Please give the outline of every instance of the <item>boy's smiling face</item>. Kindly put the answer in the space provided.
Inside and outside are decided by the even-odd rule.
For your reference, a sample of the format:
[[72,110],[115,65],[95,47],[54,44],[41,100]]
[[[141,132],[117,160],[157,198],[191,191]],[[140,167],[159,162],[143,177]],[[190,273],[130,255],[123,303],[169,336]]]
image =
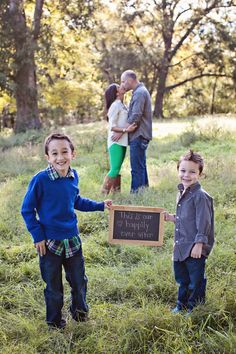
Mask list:
[[192,161],[181,160],[178,171],[178,175],[182,184],[183,184],[184,188],[185,189],[186,189],[197,182],[201,175],[201,174],[199,170],[199,165],[196,163]]
[[46,156],[47,161],[50,163],[59,174],[60,176],[64,177],[67,175],[70,164],[75,155],[74,156],[74,152],[71,149],[70,145],[68,141],[64,139],[54,139],[52,140],[51,140],[48,146],[48,153]]

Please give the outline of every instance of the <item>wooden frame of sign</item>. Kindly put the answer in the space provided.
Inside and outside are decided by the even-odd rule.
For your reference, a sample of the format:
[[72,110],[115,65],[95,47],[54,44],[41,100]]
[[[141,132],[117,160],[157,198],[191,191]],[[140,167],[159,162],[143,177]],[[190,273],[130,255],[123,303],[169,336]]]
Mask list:
[[112,205],[110,210],[109,227],[109,243],[114,244],[132,244],[150,246],[163,246],[164,221],[163,208],[148,207],[140,206]]

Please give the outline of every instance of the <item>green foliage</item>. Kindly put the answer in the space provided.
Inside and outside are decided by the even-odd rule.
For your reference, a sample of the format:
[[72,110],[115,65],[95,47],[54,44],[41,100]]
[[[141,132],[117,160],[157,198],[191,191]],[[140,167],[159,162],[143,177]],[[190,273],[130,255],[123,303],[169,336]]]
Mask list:
[[[236,124],[235,117],[219,117],[215,119],[206,117],[201,119],[189,119],[189,121],[153,123],[154,138],[148,150],[148,164],[151,188],[140,195],[129,195],[130,179],[129,163],[127,157],[122,170],[122,193],[112,196],[114,204],[144,205],[164,207],[174,213],[177,180],[176,171],[176,161],[189,148],[201,152],[205,159],[205,170],[206,176],[202,181],[202,186],[215,198],[216,244],[207,262],[207,275],[208,279],[206,304],[195,309],[190,317],[174,315],[169,310],[175,304],[177,288],[172,272],[171,258],[173,239],[173,224],[165,223],[164,246],[160,248],[117,245],[109,245],[108,240],[108,213],[78,213],[81,234],[88,278],[88,301],[90,305],[90,320],[86,323],[77,323],[71,320],[69,313],[70,292],[69,285],[65,282],[65,299],[64,314],[68,321],[65,331],[48,332],[45,322],[45,309],[43,291],[44,286],[39,272],[38,259],[30,237],[26,229],[20,214],[21,202],[29,181],[33,174],[45,166],[42,148],[42,143],[47,132],[40,133],[32,131],[27,134],[0,136],[0,144],[2,152],[0,179],[0,352],[5,354],[16,353],[102,353],[139,354],[154,353],[214,353],[234,354],[236,345],[236,285],[235,230],[236,214],[235,210],[236,194],[236,142],[235,138]],[[62,131],[71,135],[76,146],[77,154],[74,164],[79,173],[81,194],[94,199],[101,199],[100,188],[104,176],[108,168],[107,160],[105,126],[97,123],[64,127]]]
[[[93,63],[96,55],[88,50],[89,44],[87,31],[93,22],[91,18],[95,5],[94,1],[55,1],[50,3],[26,1],[22,2],[11,2],[3,0],[1,4],[0,13],[0,46],[1,52],[0,73],[0,113],[9,106],[9,101],[14,106],[9,109],[17,114],[14,126],[15,131],[20,132],[32,127],[37,128],[41,127],[41,122],[38,115],[38,97],[42,119],[47,125],[52,124],[51,120],[43,120],[43,113],[50,113],[52,118],[56,118],[54,124],[60,123],[61,117],[55,116],[54,113],[60,111],[63,116],[72,112],[77,115],[73,123],[86,119],[95,120],[94,109],[100,109],[100,98],[99,94],[100,84],[96,82]],[[18,103],[14,103],[13,96]],[[33,75],[35,80],[31,79]],[[39,98],[37,93],[39,90]]]
[[[137,72],[139,80],[145,83],[152,95],[153,103],[159,90],[158,85],[166,69],[168,73],[167,80],[164,84],[164,117],[182,117],[212,113],[226,113],[235,112],[235,84],[236,80],[235,59],[235,29],[233,25],[234,9],[229,2],[218,0],[212,5],[214,9],[208,13],[211,7],[202,2],[178,5],[179,0],[167,1],[138,1],[132,6],[122,1],[56,1],[44,3],[40,27],[40,35],[36,43],[31,41],[31,35],[25,40],[16,56],[16,47],[9,12],[9,1],[1,0],[0,17],[0,48],[1,52],[0,71],[0,116],[6,108],[15,116],[16,112],[15,91],[18,86],[23,90],[24,86],[16,80],[16,73],[30,58],[29,53],[33,52],[36,68],[39,112],[42,123],[46,126],[60,126],[98,120],[102,117],[104,91],[108,84],[114,81],[119,82],[121,71],[131,68]],[[35,2],[27,0],[22,5],[22,11],[25,15],[28,34],[33,31]],[[181,40],[186,33],[190,34],[181,43]],[[20,34],[20,28],[16,28],[15,35]],[[193,29],[188,32],[189,27],[195,23]],[[167,66],[163,67],[164,61],[168,61]],[[165,49],[165,44],[169,43],[170,47]],[[33,124],[31,118],[27,125]],[[185,84],[177,86],[183,80]],[[37,118],[37,127],[41,123]],[[200,13],[201,22],[197,21]],[[26,35],[21,32],[21,39]],[[25,102],[29,95],[25,94]],[[165,52],[170,54],[165,58]],[[177,44],[181,45],[176,51]]]
[[[235,38],[233,22],[234,10],[230,7],[232,3],[228,3],[228,11],[220,7],[225,7],[226,3],[220,0],[212,3],[210,7],[203,3],[197,2],[183,3],[180,7],[178,0],[170,2],[162,1],[144,1],[140,0],[130,7],[126,2],[113,1],[112,5],[103,1],[95,14],[97,26],[93,29],[94,37],[94,47],[101,54],[97,64],[102,73],[104,80],[111,82],[119,80],[122,71],[130,68],[136,71],[140,80],[144,81],[152,95],[155,107],[163,100],[160,91],[164,94],[164,116],[169,117],[177,116],[182,117],[211,113],[234,112],[235,108],[234,94],[235,90],[235,54]],[[154,111],[157,116],[156,107]]]

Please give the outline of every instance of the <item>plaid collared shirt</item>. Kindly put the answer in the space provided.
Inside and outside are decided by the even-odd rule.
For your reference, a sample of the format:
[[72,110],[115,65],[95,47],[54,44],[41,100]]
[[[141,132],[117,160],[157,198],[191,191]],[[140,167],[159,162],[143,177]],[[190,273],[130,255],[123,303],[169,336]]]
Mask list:
[[[55,180],[59,178],[62,178],[59,174],[51,164],[49,164],[46,170],[50,179],[54,181]],[[69,166],[68,172],[66,176],[66,177],[70,178],[74,178],[75,177],[74,174],[73,170]]]
[[68,258],[72,257],[73,256],[79,252],[81,244],[78,236],[74,236],[74,237],[70,239],[58,240],[47,240],[46,243],[48,249],[53,253],[59,256],[61,256],[64,251],[65,253],[65,257]]
[[[50,239],[46,241],[47,248],[53,253],[57,255],[61,256],[64,251],[66,256],[64,257],[69,258],[73,256],[77,253],[78,253],[81,245],[78,235],[75,236],[69,239],[60,240]],[[50,179],[53,181],[61,177],[59,174],[51,164],[49,164],[46,170]],[[68,178],[75,178],[73,170],[70,167],[66,176]]]

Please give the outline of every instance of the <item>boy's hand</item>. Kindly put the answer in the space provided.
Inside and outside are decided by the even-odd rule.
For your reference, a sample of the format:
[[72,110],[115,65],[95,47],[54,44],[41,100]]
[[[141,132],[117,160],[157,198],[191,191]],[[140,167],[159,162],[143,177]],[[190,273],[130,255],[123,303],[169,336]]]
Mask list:
[[42,240],[42,241],[35,243],[35,247],[37,251],[40,256],[44,256],[46,253],[46,245],[45,240]]
[[109,209],[110,209],[110,208],[112,205],[112,200],[105,200],[104,203],[104,208]]
[[175,222],[176,220],[175,215],[174,214],[170,214],[167,212],[163,212],[164,217],[164,221],[168,221]]
[[203,243],[196,243],[193,247],[191,253],[190,257],[191,256],[193,258],[201,258],[202,252]]

